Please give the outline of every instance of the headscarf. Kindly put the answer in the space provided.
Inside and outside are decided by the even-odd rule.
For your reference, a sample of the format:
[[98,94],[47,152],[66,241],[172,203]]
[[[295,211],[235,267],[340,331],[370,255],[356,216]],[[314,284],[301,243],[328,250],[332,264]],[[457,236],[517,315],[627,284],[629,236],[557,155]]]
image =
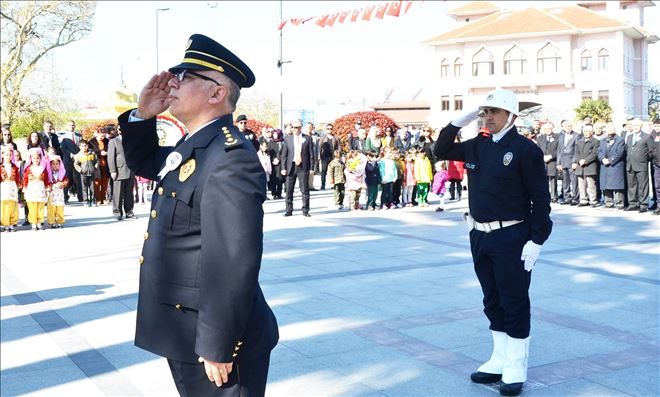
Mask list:
[[25,170],[32,164],[32,153],[39,153],[41,156],[41,162],[39,166],[44,168],[49,176],[49,179],[51,174],[50,167],[50,162],[48,157],[44,151],[41,147],[33,147],[28,150],[28,154],[27,158],[25,162]]
[[[54,183],[62,181],[66,175],[66,171],[63,163],[59,155],[52,155],[50,158],[49,163],[56,160],[59,161],[59,166],[57,170],[52,169],[51,167],[49,170],[49,177],[50,183]],[[55,179],[55,170],[57,173],[57,177]]]

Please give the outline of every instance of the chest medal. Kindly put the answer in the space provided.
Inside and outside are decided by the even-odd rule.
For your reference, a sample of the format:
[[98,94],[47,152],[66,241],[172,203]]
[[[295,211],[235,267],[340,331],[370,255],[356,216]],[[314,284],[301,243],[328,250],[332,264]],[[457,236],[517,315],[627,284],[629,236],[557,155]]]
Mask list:
[[187,161],[180,167],[179,178],[179,182],[184,182],[186,180],[192,175],[195,170],[196,163],[194,159],[191,159]]
[[504,166],[508,166],[511,162],[513,158],[513,154],[512,152],[508,152],[504,155],[503,160],[503,164]]

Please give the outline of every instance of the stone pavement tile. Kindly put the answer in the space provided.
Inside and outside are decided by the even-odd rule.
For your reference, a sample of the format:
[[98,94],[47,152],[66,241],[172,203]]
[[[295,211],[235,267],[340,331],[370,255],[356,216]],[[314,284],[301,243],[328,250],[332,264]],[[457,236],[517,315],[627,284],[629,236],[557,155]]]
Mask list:
[[468,345],[473,343],[481,338],[487,330],[487,325],[484,329],[484,321],[480,317],[460,320],[401,330],[401,333],[439,347],[445,349],[451,349]]
[[361,348],[370,343],[363,338],[356,335],[349,331],[341,332],[330,332],[318,335],[292,340],[286,340],[281,343],[285,346],[308,357],[315,357],[324,356],[330,354],[341,353]]
[[[135,313],[128,311],[122,314],[118,314],[99,319],[72,325],[70,329],[74,330],[78,336],[92,346],[105,346],[123,343],[127,341],[132,341],[135,335]],[[126,325],[122,327],[115,327],[120,323]]]
[[166,359],[154,356],[156,358],[150,361],[143,362],[126,367],[119,368],[118,371],[130,381],[144,396],[163,397],[177,397],[179,396],[172,378]]
[[311,358],[289,347],[283,342],[282,343],[278,343],[271,353],[270,362],[271,367],[285,365],[290,362],[294,362]]
[[[540,396],[549,397],[581,396],[618,397],[626,397],[631,396],[631,394],[627,394],[591,381],[582,379],[578,380],[551,385],[530,390],[523,388],[523,394],[521,395],[532,397]],[[639,397],[645,396],[644,394]]]
[[382,391],[387,396],[395,397],[444,396],[481,396],[496,395],[495,392],[485,386],[472,383],[468,378],[457,375],[450,371],[438,368],[432,368],[421,373],[414,379],[400,383]]
[[660,395],[660,386],[658,360],[653,364],[646,364],[604,373],[594,374],[586,376],[586,379],[619,391],[623,393],[631,394],[637,396],[656,396]]
[[5,369],[25,367],[32,365],[39,361],[51,362],[50,366],[62,366],[73,365],[72,361],[60,359],[65,354],[61,347],[57,345],[53,339],[42,331],[42,333],[38,333],[11,341],[2,343],[2,354],[0,354],[0,360],[3,376]]
[[411,316],[423,315],[433,311],[436,305],[431,301],[424,298],[408,296],[401,293],[390,293],[389,297],[371,297],[365,296],[361,302],[362,305],[372,310],[375,314],[386,318],[404,313]]

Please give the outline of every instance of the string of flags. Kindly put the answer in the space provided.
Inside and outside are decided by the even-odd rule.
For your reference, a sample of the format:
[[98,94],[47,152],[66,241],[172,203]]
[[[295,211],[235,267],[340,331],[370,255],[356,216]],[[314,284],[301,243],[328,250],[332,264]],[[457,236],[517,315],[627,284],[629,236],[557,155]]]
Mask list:
[[409,12],[414,3],[422,4],[423,0],[408,0],[391,1],[372,5],[357,9],[347,10],[318,16],[299,18],[292,18],[281,21],[277,30],[281,30],[286,26],[299,26],[312,23],[322,28],[327,27],[332,27],[336,24],[352,23],[360,21],[369,21],[377,19],[383,19],[385,16],[398,17],[405,15]]

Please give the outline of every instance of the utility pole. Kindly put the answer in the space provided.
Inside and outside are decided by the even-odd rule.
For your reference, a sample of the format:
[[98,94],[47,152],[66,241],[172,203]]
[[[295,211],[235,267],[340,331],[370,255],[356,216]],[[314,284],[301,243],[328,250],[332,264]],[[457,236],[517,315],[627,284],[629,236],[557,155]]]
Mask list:
[[[279,108],[280,128],[282,131],[284,130],[283,121],[283,64],[292,62],[290,61],[285,61],[281,58],[283,58],[283,26],[279,34],[279,58],[277,64],[280,74],[280,93]],[[280,0],[280,23],[283,19],[283,4],[282,0]]]
[[170,9],[168,8],[157,8],[156,11],[156,74],[160,73],[159,64],[159,12],[162,11],[167,11]]

